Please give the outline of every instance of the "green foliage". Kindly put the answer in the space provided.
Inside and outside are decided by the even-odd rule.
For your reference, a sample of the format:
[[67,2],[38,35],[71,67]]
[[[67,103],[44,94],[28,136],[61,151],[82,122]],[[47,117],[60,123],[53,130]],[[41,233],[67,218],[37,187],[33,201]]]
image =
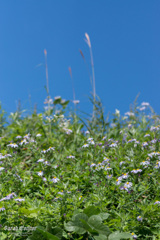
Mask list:
[[82,119],[74,113],[66,112],[68,101],[57,98],[53,101],[48,95],[46,102],[45,112],[37,114],[35,110],[30,116],[25,113],[20,108],[7,118],[5,112],[1,108],[0,117],[0,179],[0,238],[9,240],[14,239],[63,239],[76,240],[121,239],[159,239],[160,217],[159,207],[160,201],[160,119],[146,103],[139,106],[135,102],[130,111],[122,116],[117,108],[110,121],[105,119],[102,105],[98,97],[94,103],[94,116],[86,120]]

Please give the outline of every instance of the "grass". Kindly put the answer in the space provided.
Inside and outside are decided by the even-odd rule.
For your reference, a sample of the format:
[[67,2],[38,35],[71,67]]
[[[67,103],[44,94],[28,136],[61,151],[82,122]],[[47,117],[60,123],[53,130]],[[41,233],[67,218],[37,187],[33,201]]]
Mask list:
[[[89,232],[82,234],[66,230],[64,224],[70,221],[74,214],[82,212],[90,206],[95,207],[102,213],[107,213],[109,217],[102,222],[108,227],[111,232],[115,231],[133,233],[129,239],[137,236],[138,239],[160,239],[159,225],[160,219],[160,189],[159,185],[160,181],[159,173],[160,169],[160,154],[159,150],[160,134],[159,116],[150,111],[150,106],[146,103],[135,107],[133,112],[129,112],[123,117],[117,109],[110,122],[104,120],[102,107],[100,101],[96,101],[95,116],[87,122],[82,120],[74,113],[73,118],[66,114],[65,110],[68,102],[64,102],[60,98],[50,101],[49,107],[41,114],[34,113],[23,118],[18,111],[10,116],[6,125],[5,113],[1,109],[0,121],[1,127],[0,144],[1,148],[0,159],[1,163],[0,172],[1,184],[0,201],[1,239],[29,239],[34,231],[33,227],[42,226],[52,233],[55,226],[60,228],[62,232],[60,239],[101,239],[95,237]],[[53,239],[42,236],[38,239]],[[21,229],[27,226],[29,230]]]

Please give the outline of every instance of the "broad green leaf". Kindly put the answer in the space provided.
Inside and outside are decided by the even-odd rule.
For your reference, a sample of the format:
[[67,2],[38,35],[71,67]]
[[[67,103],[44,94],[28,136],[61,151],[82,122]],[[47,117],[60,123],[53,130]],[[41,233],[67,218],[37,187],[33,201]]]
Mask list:
[[85,208],[83,212],[89,217],[93,216],[91,215],[96,215],[100,213],[100,210],[94,206],[90,206],[86,208],[86,210]]
[[104,235],[100,234],[99,236],[94,236],[94,239],[97,240],[107,240],[107,237]]
[[88,220],[89,225],[95,229],[100,234],[107,236],[110,234],[110,231],[108,227],[102,223],[102,221],[101,217],[97,215],[92,215],[94,216],[91,216]]
[[110,214],[106,213],[101,213],[97,215],[100,216],[102,220],[102,221],[107,219],[108,218]]
[[38,226],[35,231],[38,232],[40,232],[45,238],[46,236],[46,240],[59,240],[61,239],[53,235],[46,231],[43,227],[39,226]]
[[86,229],[85,229],[83,224],[81,220],[83,220],[87,222],[88,218],[86,214],[80,213],[76,215],[75,214],[72,218],[72,221],[68,222],[70,223],[67,223],[64,225],[66,230],[68,231],[72,231],[77,233],[80,234],[84,234],[86,231]]
[[130,239],[131,238],[131,234],[129,233],[127,233],[123,232],[125,233],[121,233],[118,231],[115,232],[109,235],[108,239],[111,240],[117,240],[126,239]]

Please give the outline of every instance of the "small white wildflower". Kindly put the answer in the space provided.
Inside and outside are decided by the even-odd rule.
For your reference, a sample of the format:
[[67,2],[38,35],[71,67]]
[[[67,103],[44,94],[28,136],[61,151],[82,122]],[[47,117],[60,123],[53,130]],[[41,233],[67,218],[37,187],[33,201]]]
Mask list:
[[85,144],[81,147],[84,148],[89,147],[89,144]]
[[40,158],[37,162],[44,162],[44,159]]
[[0,167],[0,171],[2,171],[4,168],[5,167]]
[[39,171],[37,174],[39,175],[37,176],[43,176],[43,171]]
[[150,137],[150,134],[145,134],[144,137]]
[[130,172],[132,173],[136,173],[141,172],[143,171],[140,169],[134,169]]
[[23,198],[18,198],[13,200],[18,201],[20,201],[18,202],[25,201],[25,199]]
[[41,137],[43,135],[39,133],[35,136],[37,137]]
[[124,188],[128,188],[127,189],[131,187],[132,185],[132,183],[131,182],[127,182],[124,184]]
[[134,238],[132,239],[137,239],[137,235],[135,233],[131,233],[131,236]]
[[19,146],[15,143],[11,143],[6,146],[13,148],[17,148]]
[[144,106],[148,106],[151,105],[147,102],[142,102],[141,105]]
[[132,116],[134,116],[134,113],[132,112],[126,112],[125,115]]
[[60,180],[56,177],[55,177],[50,180],[54,183],[56,183]]
[[69,158],[70,160],[70,158],[74,159],[76,157],[74,156],[70,155],[66,157]]
[[2,206],[0,209],[0,212],[5,210],[4,206],[3,208]]
[[18,139],[23,138],[19,135],[15,137],[17,138],[15,139]]

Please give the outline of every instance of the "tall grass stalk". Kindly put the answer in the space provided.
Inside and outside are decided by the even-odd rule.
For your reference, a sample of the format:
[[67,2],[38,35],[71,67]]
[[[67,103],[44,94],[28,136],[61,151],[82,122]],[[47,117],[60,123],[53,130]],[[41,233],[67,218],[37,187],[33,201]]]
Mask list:
[[95,107],[96,93],[95,78],[94,67],[93,56],[91,44],[90,38],[88,34],[86,32],[85,35],[86,39],[85,40],[89,48],[90,52],[91,65],[92,71],[92,90],[94,103],[93,110],[93,116],[94,118]]
[[45,62],[46,76],[46,84],[47,94],[49,98],[49,86],[48,75],[48,71],[47,58],[47,52],[45,48],[44,52],[45,58]]
[[74,82],[72,74],[72,70],[71,67],[68,68],[70,76],[72,83],[73,99],[74,107],[75,113],[76,111],[76,102],[75,91]]

